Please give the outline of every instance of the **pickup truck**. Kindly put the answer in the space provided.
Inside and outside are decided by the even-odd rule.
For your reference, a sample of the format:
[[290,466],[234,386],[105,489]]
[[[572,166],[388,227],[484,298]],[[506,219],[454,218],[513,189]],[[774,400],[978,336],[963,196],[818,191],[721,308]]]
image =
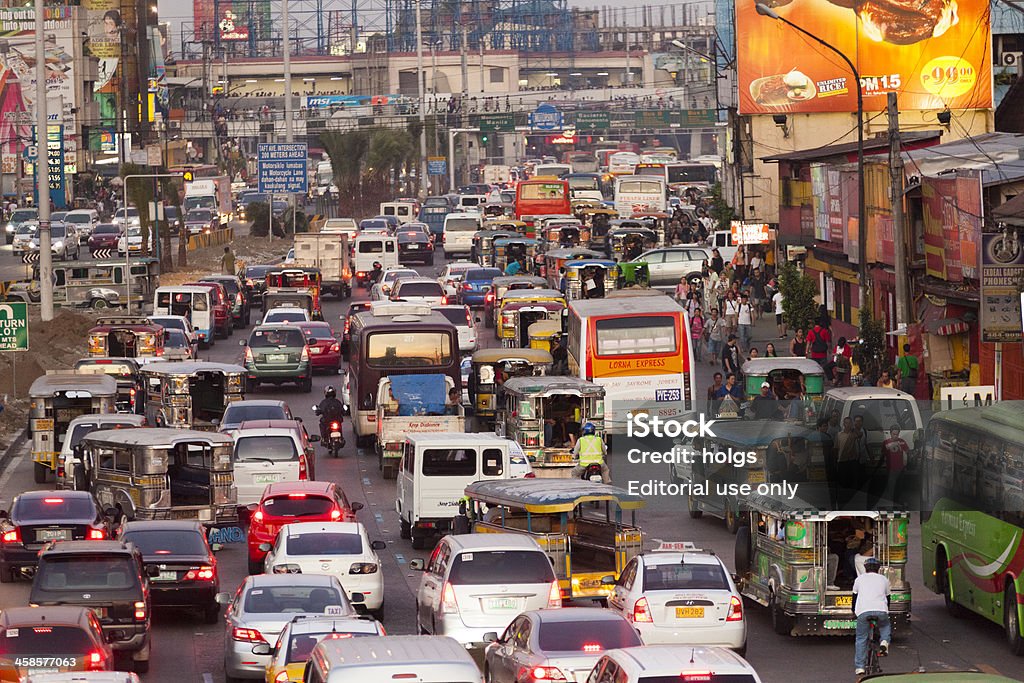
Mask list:
[[351,294],[352,269],[350,259],[351,254],[348,236],[343,233],[297,233],[294,237],[294,265],[300,267],[314,267],[320,270],[322,279],[321,287],[322,293],[330,293],[340,298],[348,298]]
[[402,375],[382,378],[378,384],[376,416],[376,448],[379,459],[379,467],[385,478],[393,479],[397,477],[399,463],[403,453],[406,435],[413,433],[444,433],[465,431],[465,415],[463,406],[445,406],[446,399],[451,389],[455,388],[453,380],[449,376],[432,374],[428,375]]

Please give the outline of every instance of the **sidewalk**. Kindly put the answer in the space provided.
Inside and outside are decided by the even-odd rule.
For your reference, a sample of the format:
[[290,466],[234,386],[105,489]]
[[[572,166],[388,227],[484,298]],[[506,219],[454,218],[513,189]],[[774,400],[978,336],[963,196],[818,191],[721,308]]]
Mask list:
[[[792,330],[788,331],[788,336],[784,339],[779,339],[774,313],[764,313],[760,320],[754,321],[751,346],[757,348],[760,353],[760,357],[764,357],[765,346],[769,342],[774,343],[776,352],[779,357],[790,356],[789,345],[793,337]],[[709,363],[710,358],[704,346],[703,353],[704,360],[695,362],[696,391],[698,401],[704,400],[707,388],[712,384],[714,373],[721,371],[721,358],[714,366]],[[744,349],[744,360],[748,360],[749,356]]]

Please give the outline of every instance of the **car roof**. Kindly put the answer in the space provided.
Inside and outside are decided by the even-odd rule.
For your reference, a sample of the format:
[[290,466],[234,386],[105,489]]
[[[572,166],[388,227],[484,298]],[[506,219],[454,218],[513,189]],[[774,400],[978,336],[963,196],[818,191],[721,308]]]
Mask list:
[[609,609],[598,607],[575,607],[571,609],[545,609],[529,610],[523,614],[543,623],[548,623],[613,621],[621,621],[625,618]]
[[330,328],[330,324],[325,321],[319,321],[312,320],[308,321],[299,321],[294,324],[302,329],[311,328],[324,328],[322,327]]
[[205,534],[204,529],[201,523],[196,521],[182,520],[133,520],[124,523],[121,528],[121,532],[158,530],[163,531],[191,531]]
[[829,389],[825,396],[843,400],[870,399],[904,399],[912,401],[916,400],[912,395],[897,389],[878,387],[846,387]]
[[401,278],[395,287],[399,287],[403,284],[410,283],[431,283],[440,286],[436,279],[424,276],[418,276],[420,277]]
[[[26,499],[32,500],[42,498],[56,498],[73,499],[94,500],[92,493],[85,491],[63,490],[59,491],[49,490],[35,490],[31,491],[26,491],[18,494],[17,499],[21,500]],[[117,414],[109,414],[112,417]]]
[[453,443],[464,444],[483,444],[492,446],[508,444],[508,440],[495,434],[481,433],[449,432],[445,433],[411,433],[406,436],[408,440],[418,444],[429,445]]
[[739,655],[724,647],[715,647],[671,644],[673,645],[649,645],[638,648],[626,648],[607,651],[606,655],[611,657],[629,672],[636,675],[655,676],[675,675],[681,677],[686,671],[706,672],[710,669],[719,675],[754,672],[753,668]]
[[379,666],[384,667],[400,666],[404,663],[414,670],[417,665],[438,664],[468,664],[477,667],[472,658],[458,641],[448,636],[383,636],[376,638],[329,639],[320,642],[317,646],[325,656],[326,660],[340,666],[349,665],[363,667]]
[[298,420],[276,419],[258,419],[256,420],[247,420],[240,423],[235,434],[236,439],[241,437],[250,436],[245,432],[257,432],[267,435],[273,435],[274,432],[299,432],[302,428],[302,424]]
[[250,589],[265,587],[288,586],[301,585],[328,586],[333,587],[338,580],[331,574],[258,574],[247,577]]
[[257,406],[276,406],[287,407],[287,402],[282,400],[268,399],[243,399],[243,400],[231,402],[227,407],[227,409],[234,407]]
[[539,546],[535,540],[528,535],[516,533],[486,533],[482,534],[468,534],[450,535],[446,538],[456,551],[516,550],[540,550]]
[[117,553],[126,554],[134,551],[134,544],[116,540],[73,540],[56,542],[42,549],[39,554],[84,554]]
[[88,623],[88,614],[89,608],[72,606],[47,606],[43,607],[5,607],[0,614],[0,621],[7,629],[35,625],[48,625],[77,626]]
[[344,633],[377,633],[381,629],[378,621],[348,617],[339,617],[320,615],[297,615],[290,624],[290,635],[297,635],[328,632],[335,630]]
[[676,552],[649,552],[641,554],[641,561],[648,566],[674,565],[683,564],[697,564],[723,566],[720,558],[708,552],[700,551]]
[[271,308],[265,312],[264,317],[267,315],[272,313],[293,312],[297,311],[302,312],[308,315],[308,311],[306,309],[296,305],[291,306],[282,306]]
[[[294,323],[284,323],[280,322],[274,323],[262,323],[253,328],[253,332],[257,331],[292,330],[301,332],[301,329]],[[269,313],[275,311],[282,309],[270,309]],[[283,309],[284,310],[305,310],[303,309]]]
[[290,493],[327,494],[331,489],[333,482],[309,480],[301,480],[303,481],[276,482],[268,485],[264,491],[263,498],[273,496],[286,495]]
[[356,522],[295,522],[286,525],[282,528],[287,532],[289,536],[322,531],[326,532],[344,534],[361,534],[365,527],[360,523]]

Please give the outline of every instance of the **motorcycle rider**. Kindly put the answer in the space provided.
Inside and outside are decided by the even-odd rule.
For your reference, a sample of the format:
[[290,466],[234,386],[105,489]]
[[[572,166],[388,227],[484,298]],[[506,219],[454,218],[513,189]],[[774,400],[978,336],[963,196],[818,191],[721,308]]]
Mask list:
[[377,283],[380,279],[382,275],[382,264],[378,261],[373,262],[372,270],[368,276],[369,285],[371,286]]
[[604,461],[607,451],[605,444],[602,438],[596,435],[596,427],[588,421],[582,428],[582,436],[577,440],[572,452],[578,459],[578,465],[573,468],[571,475],[574,478],[582,477],[590,464],[600,464],[603,483],[611,483],[609,469]]
[[336,399],[336,390],[331,386],[327,386],[324,391],[324,399],[318,404],[317,411],[320,417],[320,425],[321,441],[326,447],[330,436],[329,424],[333,421],[339,422],[339,429],[342,433],[341,444],[344,448],[345,442],[342,429],[343,423],[344,407],[340,400]]

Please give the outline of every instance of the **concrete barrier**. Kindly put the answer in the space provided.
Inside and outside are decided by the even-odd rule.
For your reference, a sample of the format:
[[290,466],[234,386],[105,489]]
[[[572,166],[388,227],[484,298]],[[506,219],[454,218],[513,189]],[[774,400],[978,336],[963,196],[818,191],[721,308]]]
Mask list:
[[225,228],[206,234],[193,235],[188,238],[187,247],[187,251],[194,251],[200,249],[230,243],[234,238],[234,228]]

